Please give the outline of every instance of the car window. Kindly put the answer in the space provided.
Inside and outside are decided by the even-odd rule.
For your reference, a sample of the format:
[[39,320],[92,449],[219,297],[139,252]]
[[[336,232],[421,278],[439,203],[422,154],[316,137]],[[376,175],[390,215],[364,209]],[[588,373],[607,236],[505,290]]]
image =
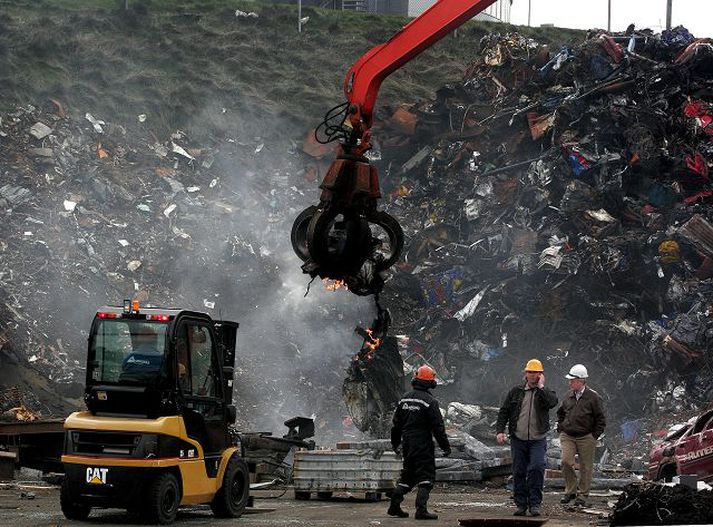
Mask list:
[[669,441],[675,440],[681,437],[690,429],[690,425],[686,424],[671,430],[667,435],[664,440]]
[[713,418],[713,411],[709,411],[700,416],[697,420],[692,431],[692,434],[696,434],[701,432],[704,428],[707,423]]

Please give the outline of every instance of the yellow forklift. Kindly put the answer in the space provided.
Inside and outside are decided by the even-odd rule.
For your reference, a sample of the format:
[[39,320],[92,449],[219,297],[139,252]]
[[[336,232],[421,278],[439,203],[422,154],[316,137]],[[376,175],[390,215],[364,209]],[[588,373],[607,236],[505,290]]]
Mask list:
[[66,475],[61,490],[61,508],[67,519],[86,520],[93,507],[124,508],[151,523],[168,524],[174,521],[180,505],[209,504],[216,517],[240,517],[249,500],[249,469],[242,455],[239,438],[232,428],[237,413],[232,400],[237,323],[214,320],[205,313],[177,309],[141,308],[137,301],[125,301],[122,307],[103,307],[95,314],[88,340],[85,397],[87,411],[73,413],[65,421],[65,441],[62,459]]

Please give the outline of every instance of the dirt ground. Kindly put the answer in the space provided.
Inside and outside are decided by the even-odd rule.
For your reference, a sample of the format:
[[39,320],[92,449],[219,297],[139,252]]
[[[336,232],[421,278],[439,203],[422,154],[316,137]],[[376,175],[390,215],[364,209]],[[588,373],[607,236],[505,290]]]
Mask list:
[[[255,507],[240,519],[230,520],[216,520],[207,507],[181,509],[176,525],[221,525],[287,527],[304,526],[345,527],[414,525],[413,518],[403,520],[389,517],[385,513],[388,503],[385,499],[380,502],[367,502],[344,494],[327,501],[295,501],[290,490],[279,497],[282,492],[256,491]],[[38,526],[54,526],[76,524],[116,526],[138,524],[139,520],[119,510],[93,510],[87,522],[72,522],[64,519],[59,506],[59,487],[48,488],[44,485],[14,485],[0,485],[0,524],[15,527]],[[512,518],[514,507],[506,489],[479,489],[465,487],[434,490],[430,504],[432,511],[439,514],[439,520],[424,523],[435,526],[458,526],[458,519],[485,518]],[[561,492],[546,492],[542,519],[548,519],[547,527],[606,525],[607,521],[592,513],[594,509],[605,512],[607,501],[616,500],[616,496],[603,493],[591,497],[591,513],[566,509],[559,504]],[[413,492],[404,503],[404,509],[413,512]],[[28,500],[28,494],[35,497]]]

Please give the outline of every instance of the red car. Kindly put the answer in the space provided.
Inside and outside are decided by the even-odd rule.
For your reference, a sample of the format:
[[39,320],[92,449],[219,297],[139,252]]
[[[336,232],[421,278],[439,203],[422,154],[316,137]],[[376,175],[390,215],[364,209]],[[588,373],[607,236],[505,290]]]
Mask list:
[[685,424],[671,429],[665,439],[652,448],[649,459],[648,479],[669,481],[673,476],[685,474],[697,476],[699,480],[709,481],[713,479],[713,410],[709,410],[690,420]]

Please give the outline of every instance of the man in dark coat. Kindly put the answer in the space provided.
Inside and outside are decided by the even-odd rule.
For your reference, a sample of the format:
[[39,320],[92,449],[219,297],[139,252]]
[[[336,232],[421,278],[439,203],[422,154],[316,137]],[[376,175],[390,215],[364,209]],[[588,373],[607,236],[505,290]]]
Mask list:
[[404,499],[404,495],[414,487],[418,487],[415,503],[416,507],[415,520],[436,520],[438,516],[427,511],[427,503],[435,478],[435,449],[433,441],[434,436],[446,457],[450,454],[451,450],[437,401],[428,390],[436,387],[436,376],[434,370],[428,366],[424,365],[418,369],[415,377],[412,381],[413,390],[406,393],[399,402],[395,411],[391,433],[391,441],[395,452],[403,451],[403,469],[399,480],[392,494],[390,506],[387,511],[389,515],[403,518],[408,517],[408,513],[402,510],[400,506]]
[[505,428],[507,423],[510,438],[513,467],[514,499],[517,506],[514,516],[524,516],[529,508],[531,516],[540,516],[546,463],[546,435],[549,428],[549,410],[557,405],[558,400],[556,394],[553,390],[545,388],[544,370],[541,361],[532,358],[526,365],[524,382],[512,388],[508,393],[499,412],[496,427],[496,439],[499,444],[504,444],[506,440]]
[[[577,506],[586,506],[593,476],[593,469],[597,440],[602,434],[606,426],[606,421],[601,396],[587,385],[588,373],[587,368],[581,364],[575,364],[566,376],[569,382],[570,390],[565,396],[557,412],[558,422],[557,428],[560,433],[562,470],[565,480],[565,493],[560,502],[565,504],[574,499]],[[579,460],[580,477],[578,482],[575,470],[575,453]]]

